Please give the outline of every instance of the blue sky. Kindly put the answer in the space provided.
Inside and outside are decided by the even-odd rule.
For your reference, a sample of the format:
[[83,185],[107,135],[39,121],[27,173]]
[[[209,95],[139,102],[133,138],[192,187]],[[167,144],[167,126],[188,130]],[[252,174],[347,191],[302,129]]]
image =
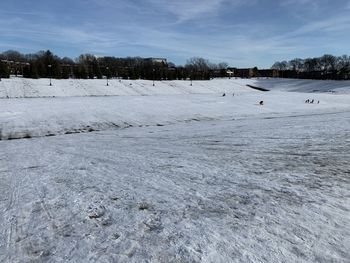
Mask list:
[[350,0],[204,0],[1,0],[0,17],[0,52],[10,49],[14,49],[26,53],[49,49],[59,56],[68,56],[74,58],[83,53],[91,53],[99,56],[108,55],[120,57],[131,56],[154,57],[165,57],[176,64],[184,64],[188,58],[195,56],[203,57],[215,62],[225,61],[230,65],[239,67],[256,66],[260,68],[269,67],[277,60],[288,60],[297,57],[312,57],[330,53],[335,55],[350,54]]

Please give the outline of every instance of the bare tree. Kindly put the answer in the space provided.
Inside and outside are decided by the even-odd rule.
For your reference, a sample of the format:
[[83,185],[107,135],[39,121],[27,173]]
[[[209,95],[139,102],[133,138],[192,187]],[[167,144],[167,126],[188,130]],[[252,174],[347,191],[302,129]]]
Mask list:
[[188,59],[186,64],[185,67],[188,72],[191,79],[201,79],[201,80],[210,78],[209,69],[210,71],[210,64],[209,60],[199,57],[193,57],[189,59]]
[[336,66],[336,62],[337,58],[335,56],[327,54],[326,54],[319,58],[319,63],[322,71],[323,70],[325,72],[332,72],[334,71]]
[[286,61],[282,61],[280,62],[275,62],[271,68],[274,69],[281,70],[285,70],[289,69],[289,63]]
[[221,70],[225,69],[225,71],[228,67],[228,63],[224,62],[220,62],[219,64],[218,62],[218,68]]
[[303,69],[304,62],[303,59],[297,58],[294,59],[289,62],[289,63],[292,70],[297,71],[302,71]]
[[196,71],[207,71],[209,70],[209,66],[210,64],[209,60],[199,57],[193,57],[189,59],[188,59],[186,64],[185,67],[189,68]]

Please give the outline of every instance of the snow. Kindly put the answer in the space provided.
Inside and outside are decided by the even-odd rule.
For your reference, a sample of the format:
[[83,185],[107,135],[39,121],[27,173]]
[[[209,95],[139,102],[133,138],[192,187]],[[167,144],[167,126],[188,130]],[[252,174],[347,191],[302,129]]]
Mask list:
[[247,81],[252,83],[258,86],[264,87],[268,89],[275,90],[285,91],[300,92],[306,92],[310,93],[315,92],[319,93],[324,92],[340,94],[350,94],[350,81],[321,80],[316,80],[294,79],[252,79]]
[[[110,94],[110,86],[101,91],[97,80],[75,81],[65,90],[66,80],[55,81],[55,91],[47,91],[43,80],[33,80],[29,85],[38,98],[13,98],[0,100],[0,188],[0,261],[5,262],[240,262],[347,262],[350,257],[350,177],[350,95],[337,82],[333,93],[290,92],[299,85],[275,79],[275,86],[269,83],[270,92],[260,92],[244,86],[261,80],[240,80],[232,79],[194,82],[192,87],[181,81],[165,82],[161,91],[150,82],[139,80],[125,86],[124,93]],[[1,83],[2,90],[6,86],[6,97],[23,97],[23,79],[11,79]],[[306,98],[320,100],[320,104],[304,104]],[[135,85],[140,93],[147,96],[136,95]],[[257,105],[260,100],[264,100],[264,106]],[[88,91],[82,94],[82,85]],[[10,91],[9,86],[18,88]]]
[[106,80],[92,79],[94,80],[76,80],[72,79],[64,80],[52,80],[53,86],[49,86],[49,79],[39,79],[37,80],[21,78],[13,78],[11,79],[4,79],[0,83],[0,98],[24,98],[51,97],[93,96],[112,96],[135,95],[163,95],[203,93],[214,93],[230,91],[234,88],[238,91],[245,90],[244,83],[235,84],[224,79],[222,80],[218,79],[211,81],[193,81],[194,85],[190,87],[190,81],[156,81],[155,86],[152,85],[152,81],[144,80],[121,80],[115,79],[109,80],[109,87]]
[[152,81],[144,80],[126,80],[110,79],[108,87],[106,80],[100,80],[96,79],[90,80],[77,80],[73,79],[63,80],[52,80],[53,86],[49,86],[49,79],[38,79],[38,80],[22,78],[12,78],[10,79],[3,79],[0,83],[0,98],[24,98],[51,97],[93,96],[112,96],[135,95],[158,95],[218,93],[227,92],[247,92],[247,84],[259,86],[269,89],[284,91],[311,92],[328,92],[340,94],[350,93],[350,81],[333,81],[311,80],[281,79],[237,79],[233,78],[229,79],[214,79],[210,81],[193,81],[193,86],[190,86],[190,81],[184,81],[180,80],[172,81],[156,81],[154,86],[152,86]]
[[[29,86],[41,96],[51,96],[44,98],[16,98],[21,96],[19,83],[25,81],[42,84],[43,80],[10,79],[3,86],[12,86],[18,88],[6,89],[9,96],[17,99],[1,100],[0,107],[0,139],[13,139],[27,137],[33,137],[50,136],[60,134],[92,131],[136,126],[161,125],[183,122],[206,120],[218,120],[253,117],[259,115],[268,116],[313,113],[336,111],[348,109],[350,94],[344,94],[336,95],[324,93],[315,93],[309,94],[294,92],[287,93],[274,89],[270,92],[261,92],[252,89],[241,83],[257,80],[219,80],[194,82],[192,86],[183,81],[157,83],[154,88],[150,82],[142,80],[130,81],[123,91],[112,86],[97,86],[102,80],[79,81],[68,80],[70,87],[65,89],[66,80],[56,81],[55,86],[56,90],[50,90],[51,86]],[[320,104],[305,104],[304,101],[309,98],[320,102]],[[81,89],[81,83],[85,83],[88,91],[84,96]],[[264,108],[256,105],[262,99],[265,103]],[[123,96],[109,96],[113,92]],[[91,96],[100,92],[104,96]],[[225,91],[226,97],[221,96]],[[135,94],[141,94],[147,96],[139,96]],[[77,93],[80,97],[74,97]],[[137,92],[134,90],[137,85]],[[53,98],[53,94],[58,97]],[[119,81],[115,80],[118,85]]]

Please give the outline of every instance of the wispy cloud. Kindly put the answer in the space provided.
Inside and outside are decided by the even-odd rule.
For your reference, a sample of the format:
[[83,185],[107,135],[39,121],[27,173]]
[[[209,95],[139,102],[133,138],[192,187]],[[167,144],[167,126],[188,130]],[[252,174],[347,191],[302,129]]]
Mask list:
[[217,14],[218,9],[227,1],[223,0],[187,0],[169,1],[166,3],[161,0],[147,0],[152,4],[158,8],[166,11],[174,15],[180,21],[184,21],[194,19],[199,16],[206,15],[210,15]]
[[[51,6],[43,10],[33,4],[33,8],[2,8],[3,14],[0,19],[1,48],[23,46],[22,50],[52,49],[60,55],[76,56],[86,52],[104,55],[127,56],[164,56],[178,64],[184,63],[188,57],[201,56],[217,62],[226,61],[235,66],[252,66],[267,67],[277,60],[308,56],[319,55],[323,52],[331,53],[336,52],[347,53],[350,37],[345,33],[350,31],[350,15],[345,6],[349,4],[349,0],[343,0],[332,4],[327,0],[314,1],[308,0],[285,0],[276,4],[275,0],[257,1],[229,0],[182,0],[172,1],[150,0],[77,0],[72,3],[67,0],[61,0],[53,10]],[[313,2],[317,2],[318,11],[308,12]],[[70,9],[65,8],[68,4],[72,5]],[[11,0],[3,0],[9,4]],[[300,18],[294,18],[297,13]]]
[[279,3],[283,6],[294,5],[306,5],[315,3],[318,4],[318,2],[313,0],[284,0]]

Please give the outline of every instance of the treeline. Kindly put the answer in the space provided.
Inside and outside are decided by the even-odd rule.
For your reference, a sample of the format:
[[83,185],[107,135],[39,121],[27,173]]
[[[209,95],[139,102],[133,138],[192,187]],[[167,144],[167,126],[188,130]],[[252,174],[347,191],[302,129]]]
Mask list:
[[135,57],[118,58],[106,56],[104,57],[97,57],[91,54],[83,54],[74,60],[68,57],[61,58],[55,55],[50,51],[43,51],[33,54],[22,54],[19,52],[11,50],[0,53],[0,77],[6,78],[12,75],[20,75],[27,78],[45,78],[50,77],[59,79],[76,78],[84,79],[103,78],[103,77],[114,78],[134,79],[165,80],[183,79],[204,80],[213,77],[225,77],[228,64],[224,62],[217,64],[212,63],[205,59],[197,57],[190,58],[184,66],[175,66],[174,63],[168,62],[164,59],[159,59]]
[[298,58],[288,61],[275,62],[271,68],[281,71],[280,77],[297,78],[314,79],[330,79],[339,80],[350,79],[350,56],[346,55],[340,56],[335,56],[327,54],[320,57],[302,59]]

